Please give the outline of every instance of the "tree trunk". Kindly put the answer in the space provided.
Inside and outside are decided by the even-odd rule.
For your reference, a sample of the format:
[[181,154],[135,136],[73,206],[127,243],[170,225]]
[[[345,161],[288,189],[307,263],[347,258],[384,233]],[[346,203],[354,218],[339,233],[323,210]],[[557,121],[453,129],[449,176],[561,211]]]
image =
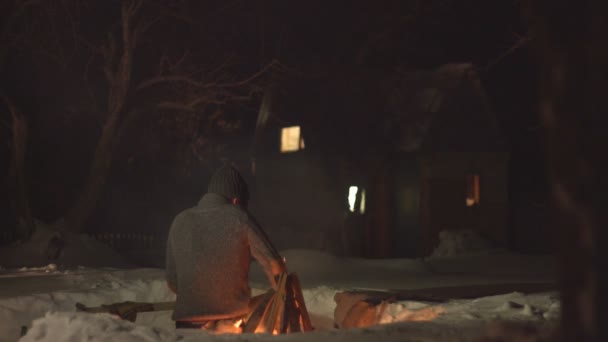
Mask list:
[[562,330],[560,334],[564,341],[608,340],[606,321],[608,308],[608,275],[606,271],[607,249],[600,246],[607,240],[608,218],[605,196],[608,191],[608,183],[605,178],[608,173],[608,145],[606,129],[608,125],[608,103],[605,98],[608,87],[608,46],[606,42],[608,31],[608,3],[604,0],[552,0],[535,2],[527,8],[532,22],[532,34],[542,61],[540,114],[545,127],[546,153],[556,211],[554,217],[556,226],[558,255],[561,267],[560,277],[562,296]]
[[366,239],[366,256],[374,258],[385,258],[390,257],[392,252],[391,237],[393,220],[392,222],[393,211],[392,213],[391,183],[393,179],[391,167],[389,159],[381,159],[377,161],[376,173],[373,177],[369,195],[369,215],[365,231]]
[[98,143],[93,157],[92,164],[81,195],[66,216],[64,225],[58,225],[60,229],[72,232],[80,232],[89,217],[96,206],[104,187],[112,161],[113,153],[123,125],[129,123],[128,119],[121,120],[124,110],[131,81],[132,61],[132,56],[135,45],[137,31],[130,23],[142,2],[130,2],[124,1],[122,5],[122,52],[116,64],[111,63],[113,57],[108,53],[105,70],[109,85],[108,104],[108,110]]
[[114,142],[114,138],[117,130],[115,119],[106,123],[103,128],[92,160],[92,164],[81,195],[76,202],[70,209],[65,218],[65,225],[58,227],[62,230],[73,232],[79,232],[94,209],[103,190],[110,168],[112,161]]
[[29,239],[34,230],[34,222],[32,216],[28,198],[28,192],[25,174],[25,160],[27,147],[28,131],[28,123],[25,117],[7,97],[3,98],[8,108],[12,118],[12,130],[11,159],[9,173],[9,189],[14,195],[14,209],[17,220],[17,236],[19,240],[25,240]]

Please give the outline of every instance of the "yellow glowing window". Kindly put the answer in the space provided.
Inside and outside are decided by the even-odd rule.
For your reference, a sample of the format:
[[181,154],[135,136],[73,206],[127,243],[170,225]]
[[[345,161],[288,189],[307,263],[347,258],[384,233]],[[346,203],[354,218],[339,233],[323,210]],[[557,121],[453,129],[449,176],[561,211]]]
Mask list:
[[349,189],[348,196],[349,210],[352,212],[356,211],[355,210],[355,205],[357,197],[358,191],[359,190],[357,186],[350,186]]
[[281,152],[283,153],[290,152],[294,152],[305,148],[304,140],[301,135],[301,131],[300,126],[293,126],[291,127],[286,127],[282,129],[281,136]]
[[362,192],[361,190],[360,206],[359,210],[361,214],[365,214],[366,206],[366,192],[363,188]]
[[466,207],[472,207],[480,203],[480,176],[477,174],[468,174],[466,177]]
[[357,203],[358,205],[358,211],[360,214],[364,214],[366,209],[366,194],[365,189],[360,189],[356,186],[349,186],[348,197],[349,210],[352,212],[357,212]]

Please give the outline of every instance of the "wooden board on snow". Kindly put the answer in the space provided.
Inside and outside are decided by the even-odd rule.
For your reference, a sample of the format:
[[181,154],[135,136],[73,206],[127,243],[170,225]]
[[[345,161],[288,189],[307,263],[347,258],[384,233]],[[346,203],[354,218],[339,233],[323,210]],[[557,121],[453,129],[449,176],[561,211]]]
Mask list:
[[467,285],[414,289],[392,289],[384,291],[374,290],[354,290],[344,291],[349,293],[367,295],[367,297],[374,297],[382,299],[393,298],[398,301],[403,300],[437,302],[442,302],[454,299],[469,299],[515,292],[519,292],[525,294],[558,291],[557,284],[553,283],[499,283],[497,284]]

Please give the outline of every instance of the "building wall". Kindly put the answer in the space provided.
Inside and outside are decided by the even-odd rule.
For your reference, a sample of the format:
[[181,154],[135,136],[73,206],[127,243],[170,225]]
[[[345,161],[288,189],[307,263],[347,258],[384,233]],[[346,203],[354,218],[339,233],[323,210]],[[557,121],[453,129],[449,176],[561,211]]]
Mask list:
[[415,257],[420,255],[423,248],[422,241],[422,232],[420,224],[420,186],[419,161],[417,153],[400,153],[395,157],[393,177],[392,203],[394,212],[394,219],[391,236],[392,252],[392,257]]
[[251,210],[268,234],[271,240],[279,250],[298,248],[314,249],[337,253],[341,247],[341,230],[346,211],[346,207],[337,189],[337,183],[325,170],[322,162],[319,158],[303,152],[291,153],[267,157],[256,162],[256,174],[254,178],[255,187],[251,204]]
[[[440,153],[428,153],[421,160],[421,222],[424,232],[425,246],[425,254],[429,253],[437,246],[439,230],[453,230],[470,229],[499,245],[507,246],[509,241],[508,222],[508,168],[508,155],[503,152],[473,152],[469,153],[457,152],[444,152]],[[475,173],[480,175],[480,203],[476,206],[466,207],[466,177],[467,173]]]

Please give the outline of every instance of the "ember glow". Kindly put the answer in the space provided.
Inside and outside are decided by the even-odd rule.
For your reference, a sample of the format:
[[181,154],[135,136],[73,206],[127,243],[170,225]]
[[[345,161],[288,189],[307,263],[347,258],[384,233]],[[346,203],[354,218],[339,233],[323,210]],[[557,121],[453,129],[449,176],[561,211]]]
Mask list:
[[480,204],[480,176],[477,174],[468,174],[466,177],[466,192],[467,190],[466,203],[467,207],[471,207]]
[[381,315],[378,324],[384,324],[396,322],[411,321],[430,321],[434,320],[442,314],[445,313],[445,309],[440,306],[433,306],[419,309],[415,310],[411,310],[403,309],[402,304],[393,304],[394,306],[392,309],[390,304]]

